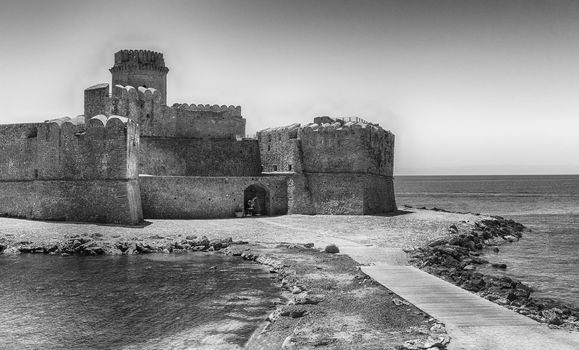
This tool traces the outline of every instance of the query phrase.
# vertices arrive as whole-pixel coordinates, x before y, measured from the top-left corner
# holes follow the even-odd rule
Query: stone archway
[[[256,198],[255,203],[255,207],[254,214],[261,215],[270,215],[270,208],[269,193],[267,189],[261,185],[257,184],[253,184],[244,189],[244,209],[246,213],[248,213],[249,205],[249,201],[254,198]]]

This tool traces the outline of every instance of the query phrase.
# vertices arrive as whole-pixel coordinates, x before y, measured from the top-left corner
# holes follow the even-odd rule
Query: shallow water
[[[279,290],[273,283],[272,276],[260,266],[231,257],[195,254],[173,255],[154,254],[141,256],[69,257],[38,255],[0,256],[0,349],[156,349],[161,348],[184,349],[233,349],[242,347],[273,307],[274,302],[279,301]]]
[[[465,211],[504,216],[519,222],[532,229],[519,242],[502,246],[498,254],[488,253],[487,258],[493,262],[502,262],[508,265],[507,270],[486,269],[486,273],[503,274],[517,278],[537,288],[535,295],[556,298],[579,307],[579,218],[579,176],[575,175],[562,176],[400,176],[395,179],[397,202],[400,208],[405,204],[417,207],[425,206],[429,208],[436,207],[454,211]]]

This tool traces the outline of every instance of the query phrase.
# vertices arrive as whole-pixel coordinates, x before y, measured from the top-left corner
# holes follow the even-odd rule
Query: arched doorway
[[[255,215],[269,215],[269,195],[267,190],[263,186],[256,184],[254,184],[247,187],[244,191],[244,208],[246,213],[251,213]],[[252,212],[250,205],[251,199],[254,203],[254,208]]]

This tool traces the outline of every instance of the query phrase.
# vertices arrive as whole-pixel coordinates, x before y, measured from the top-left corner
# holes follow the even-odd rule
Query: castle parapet
[[[195,112],[209,112],[220,113],[228,117],[241,117],[241,106],[237,106],[229,105],[231,106],[223,105],[197,104],[180,104],[176,103],[171,107],[178,109],[190,111]]]
[[[381,175],[391,177],[393,173],[393,159],[394,135],[390,132],[383,129],[376,124],[372,124],[360,121],[356,122],[351,121],[345,122],[339,119],[318,119],[318,122],[325,122],[320,125],[316,123],[311,123],[304,126],[301,131],[301,135],[304,171],[308,172],[347,173],[363,173]]]
[[[165,65],[163,54],[161,53],[148,50],[120,50],[114,54],[115,61],[114,66],[110,69],[111,73],[124,70],[132,70],[136,69],[145,70],[154,70],[162,72],[166,74],[169,70]]]
[[[119,50],[115,55],[115,61],[114,65],[110,70],[112,77],[112,82],[113,86],[117,85],[149,88],[153,88],[159,91],[161,98],[161,103],[165,105],[167,94],[167,74],[169,70],[165,65],[164,59],[162,53],[146,50]],[[113,89],[113,96],[119,97],[120,90]]]
[[[56,118],[42,123],[10,125],[0,125],[0,151],[3,155],[3,160],[0,164],[0,191],[3,195],[3,199],[0,203],[0,215],[7,215],[40,219],[113,222],[117,223],[136,224],[142,220],[142,214],[138,181],[138,154],[139,140],[137,123],[124,117],[97,115],[85,122],[85,116]]]
[[[259,142],[262,165],[264,172],[296,172],[298,173],[302,171],[302,166],[300,154],[300,145],[299,138],[300,124],[295,123],[290,125],[265,129],[257,132],[257,138]]]
[[[241,106],[235,106],[200,104],[174,104],[167,112],[175,117],[175,132],[174,136],[179,137],[195,138],[214,139],[230,139],[243,138],[245,135],[245,130],[246,120],[241,116]]]

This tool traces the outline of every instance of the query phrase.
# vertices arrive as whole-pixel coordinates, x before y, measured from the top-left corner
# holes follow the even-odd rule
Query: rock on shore
[[[480,256],[482,251],[487,246],[498,250],[497,245],[514,242],[521,238],[527,229],[520,223],[499,217],[473,223],[464,221],[449,227],[450,236],[428,242],[426,246],[409,251],[411,263],[429,273],[433,274],[489,300],[551,326],[556,326],[579,330],[579,309],[572,307],[551,299],[540,299],[532,297],[532,288],[517,280],[506,276],[493,276],[476,271],[477,267],[490,263]],[[504,264],[496,264],[492,267],[503,269],[508,267]]]
[[[173,239],[165,239],[159,236],[141,240],[104,240],[100,238],[98,234],[86,235],[74,235],[60,242],[35,244],[27,241],[15,242],[0,242],[0,253],[11,255],[25,253],[59,255],[65,256],[76,255],[125,255],[159,253],[182,253],[190,251],[218,251],[226,248],[233,244],[245,244],[248,242],[234,242],[231,238],[211,240],[204,236],[199,238],[195,236],[188,236],[184,239],[175,240]]]

